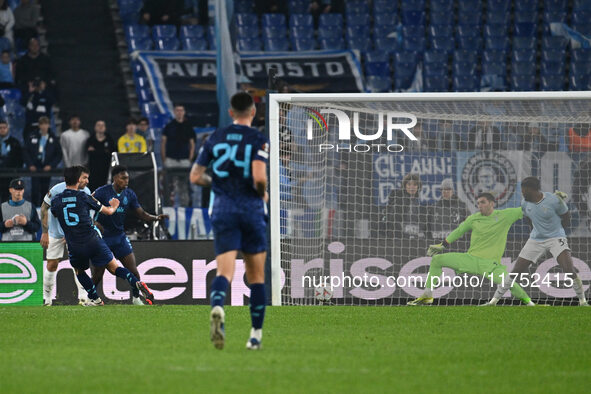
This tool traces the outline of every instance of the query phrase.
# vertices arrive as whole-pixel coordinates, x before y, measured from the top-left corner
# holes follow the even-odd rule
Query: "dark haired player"
[[[131,272],[140,280],[140,276],[137,270],[136,261],[131,244],[125,233],[124,226],[126,214],[129,210],[133,210],[139,219],[150,223],[163,220],[167,217],[164,215],[157,216],[146,213],[140,205],[137,197],[134,191],[128,187],[129,183],[129,175],[127,167],[121,165],[117,165],[111,169],[112,184],[105,185],[100,187],[94,191],[93,197],[105,206],[113,199],[119,200],[119,206],[114,214],[110,215],[101,213],[97,213],[97,225],[101,230],[104,241],[117,259]],[[101,267],[92,267],[92,278],[95,286],[99,284],[102,279],[105,266]],[[140,293],[138,289],[132,288],[132,301],[134,305],[144,305],[140,298]]]
[[[510,287],[513,295],[529,306],[535,306],[524,290],[516,282],[511,287],[511,281],[505,266],[500,263],[505,250],[508,231],[512,224],[523,217],[521,208],[509,208],[501,210],[494,210],[494,195],[485,192],[479,194],[477,198],[478,212],[469,216],[453,231],[446,238],[442,243],[435,245],[430,245],[427,252],[428,256],[434,256],[431,262],[424,293],[418,298],[407,303],[410,305],[427,305],[433,303],[433,278],[441,276],[443,267],[450,267],[457,273],[465,273],[492,278],[494,283],[500,284],[505,293]],[[467,253],[451,253],[439,254],[450,244],[460,238],[467,231],[471,231],[470,247]]]
[[[585,297],[582,282],[574,267],[564,228],[570,221],[570,216],[567,205],[564,201],[568,196],[564,193],[557,190],[554,194],[547,192],[542,192],[540,180],[534,177],[527,177],[522,180],[521,187],[523,199],[521,205],[524,215],[532,228],[529,238],[522,249],[511,273],[519,275],[528,272],[528,267],[549,251],[572,281],[572,286],[579,300],[579,306],[589,306]],[[499,287],[488,305],[495,305],[503,295],[505,291]]]
[[[218,129],[210,136],[201,149],[198,158],[191,171],[190,178],[192,183],[207,186],[211,185],[215,196],[213,204],[212,222],[217,268],[217,275],[211,286],[210,336],[215,348],[223,349],[225,338],[224,326],[225,316],[223,307],[228,286],[234,274],[237,253],[240,249],[244,257],[247,279],[251,289],[250,300],[250,310],[252,325],[249,339],[246,345],[247,349],[261,349],[262,329],[265,312],[265,302],[264,267],[267,243],[266,236],[266,202],[268,202],[266,168],[269,155],[267,138],[251,126],[256,111],[253,99],[248,93],[240,92],[232,96],[230,114],[234,121],[233,125]],[[212,177],[205,173],[209,165],[212,170]]]
[[[97,294],[96,288],[84,270],[89,269],[89,260],[93,266],[105,267],[113,274],[128,281],[132,288],[140,289],[149,305],[153,303],[153,295],[144,283],[139,281],[127,268],[118,267],[113,255],[98,233],[89,214],[90,209],[104,214],[111,215],[116,211],[119,205],[119,200],[113,199],[109,202],[110,206],[105,206],[92,197],[77,189],[81,171],[79,167],[65,168],[64,174],[66,189],[52,198],[51,203],[51,212],[58,220],[64,232],[68,248],[70,263],[75,270],[76,275],[79,281],[86,290],[90,299],[86,306],[100,306],[104,304]]]

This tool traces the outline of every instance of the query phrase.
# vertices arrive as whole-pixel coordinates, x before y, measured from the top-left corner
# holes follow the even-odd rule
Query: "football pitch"
[[[208,306],[166,306],[142,307],[110,305],[96,308],[70,307],[0,307],[0,393],[139,392],[143,393],[226,392],[318,392],[518,392],[588,392],[591,375],[591,307],[548,307],[544,308],[510,307],[481,308],[473,307],[268,307],[261,351],[247,351],[245,347],[250,325],[248,307],[226,307],[226,348],[221,351],[214,349],[209,340]]]

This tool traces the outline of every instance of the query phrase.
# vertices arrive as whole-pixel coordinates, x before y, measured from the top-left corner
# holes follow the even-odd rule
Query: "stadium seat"
[[[154,40],[160,39],[163,38],[172,38],[177,36],[177,33],[176,26],[172,25],[154,25],[152,29],[152,33]]]
[[[371,51],[365,52],[364,56],[364,60],[366,63],[389,63],[389,55],[383,51],[377,50],[373,51]]]
[[[367,87],[370,92],[377,93],[384,92],[388,92],[392,90],[392,81],[390,76],[373,76],[373,75],[366,78],[367,83]]]
[[[382,50],[388,53],[393,53],[398,51],[400,47],[399,42],[397,38],[389,37],[374,37],[374,48],[377,50]]]
[[[382,14],[392,14],[396,12],[396,4],[390,0],[374,0],[373,3],[373,12],[374,18],[379,15]]]
[[[458,36],[458,48],[461,49],[471,50],[476,51],[480,51],[482,47],[482,38],[479,36],[463,36],[465,37],[460,36],[459,38]]]
[[[523,62],[528,62],[533,63],[535,59],[535,51],[533,50],[513,50],[512,53],[512,61]]]
[[[452,65],[452,72],[453,76],[460,76],[475,75],[476,73],[476,65],[475,63],[467,62],[463,62],[459,61],[461,62],[453,62]]]
[[[242,39],[238,39],[238,47],[239,51],[259,51],[263,48],[262,47],[261,41],[257,38],[245,39],[247,38],[240,38]]]
[[[448,68],[447,63],[425,63],[423,67],[423,75],[432,77],[436,76],[445,77],[448,75]]]
[[[510,17],[510,13],[508,12],[499,12],[488,10],[486,14],[486,20],[488,24],[496,24],[507,25],[509,21]]]
[[[416,51],[423,52],[426,48],[426,41],[424,36],[408,36],[410,37],[405,37],[403,41],[403,49],[406,51]]]
[[[280,37],[282,38],[276,37],[278,38],[265,38],[263,41],[264,50],[267,51],[288,51],[289,49],[289,44],[286,38],[284,37]]]
[[[346,30],[346,36],[348,39],[363,38],[369,38],[369,30],[367,26],[348,26]]]
[[[511,78],[511,89],[514,91],[535,91],[535,75],[513,75]]]
[[[536,24],[538,21],[538,15],[537,11],[533,10],[523,10],[521,11],[516,11],[514,15],[514,22],[517,23],[525,23]]]
[[[285,15],[277,13],[268,13],[266,14],[262,14],[262,24],[263,28],[266,27],[280,27],[285,28],[286,26],[286,20]]]
[[[144,25],[128,25],[123,29],[125,29],[125,33],[126,37],[131,38],[146,38],[150,37],[150,29],[148,26]]]
[[[425,26],[425,11],[407,10],[402,10],[401,12],[403,25],[420,25]]]
[[[569,89],[572,90],[591,90],[591,84],[588,82],[591,80],[588,75],[571,75],[569,78]]]
[[[156,40],[155,43],[155,49],[160,50],[169,50],[171,51],[178,50],[180,46],[179,40],[175,37],[170,37],[172,38],[161,38]]]
[[[430,45],[431,49],[448,52],[449,53],[453,52],[455,49],[455,44],[451,37],[433,37],[430,41]]]
[[[431,0],[430,3],[430,9],[435,11],[437,12],[441,12],[452,13],[453,11],[453,1],[445,0]]]
[[[369,62],[365,64],[365,75],[380,76],[388,76],[391,74],[390,69],[388,62]]]
[[[514,61],[511,65],[511,69],[512,75],[535,75],[536,69],[535,64],[530,62],[525,61]]]
[[[453,27],[450,25],[431,25],[428,30],[430,38],[431,37],[441,37],[450,38],[453,34]]]
[[[350,27],[351,26],[364,26],[362,27],[370,26],[370,15],[368,14],[347,14],[346,17],[346,26]]]
[[[480,9],[476,10],[468,11],[459,11],[458,14],[458,24],[461,25],[480,25],[481,23],[482,15]]]
[[[543,75],[541,79],[541,90],[546,91],[559,91],[564,90],[564,77],[561,75]]]
[[[538,0],[520,0],[518,1],[514,1],[514,6],[516,11],[529,10],[536,10],[537,12],[538,6]]]
[[[252,0],[235,0],[234,3],[234,12],[239,13],[245,13],[252,12],[254,8],[254,4]]]
[[[512,42],[512,46],[514,50],[531,50],[535,49],[536,45],[536,41],[535,37],[514,37]]]
[[[506,37],[507,35],[507,25],[505,24],[486,24],[484,27],[484,36],[485,38],[492,37]]]
[[[401,9],[404,10],[409,10],[424,11],[425,9],[425,0],[406,0],[402,2],[401,3]]]
[[[554,22],[564,22],[566,21],[566,17],[567,15],[565,11],[545,11],[543,14],[543,20],[544,24],[548,24]]]
[[[571,62],[570,67],[570,75],[580,76],[591,75],[591,63],[587,62]]]
[[[511,0],[487,0],[487,9],[490,10],[494,10],[494,12],[507,12],[510,10],[511,4]]]
[[[447,77],[435,76],[424,76],[424,91],[429,92],[445,92],[449,90],[449,82]]]
[[[370,36],[366,37],[347,37],[346,41],[348,50],[349,49],[363,51],[367,50],[371,48],[371,41],[369,37]]]
[[[235,20],[237,25],[240,26],[245,26],[245,25],[258,27],[258,18],[256,14],[250,13],[236,13],[235,16]]]
[[[541,65],[541,76],[557,75],[561,75],[560,76],[564,75],[565,68],[565,64],[562,58],[557,61],[543,61]]]
[[[288,1],[288,13],[293,16],[294,15],[306,14],[308,12],[309,2],[310,1],[304,0],[292,0]]]
[[[424,53],[424,63],[437,63],[442,64],[440,63],[445,63],[447,64],[449,57],[448,53],[444,51],[433,50],[429,50]]]
[[[402,34],[404,39],[423,38],[424,38],[425,32],[424,26],[420,25],[406,25],[402,27]]]
[[[369,13],[369,9],[368,4],[366,0],[348,0],[345,5],[347,5],[345,9],[346,13]]]
[[[488,50],[488,49],[483,52],[483,63],[499,63],[506,64],[507,60],[507,52],[504,50]]]
[[[544,0],[544,9],[548,11],[565,11],[566,9],[566,0]]]
[[[396,37],[398,34],[398,27],[396,26],[380,26],[374,25],[373,34],[374,39],[380,37]]]
[[[462,0],[457,2],[458,8],[458,12],[479,12],[482,7],[482,1],[480,0]]]
[[[309,14],[292,14],[289,19],[290,23],[290,27],[301,27],[305,28],[314,29],[313,17]]]
[[[574,0],[573,3],[573,11],[581,11],[579,10],[591,11],[591,0]]]
[[[573,30],[574,30],[586,36],[591,36],[591,23],[586,22],[588,23],[583,23],[573,24],[572,26]]]
[[[315,50],[317,46],[316,39],[315,41],[314,37],[308,38],[297,38],[291,37],[291,41],[292,47],[294,51],[306,51]]]
[[[542,38],[542,44],[541,42],[542,51],[550,49],[557,49],[564,50],[567,44],[567,42],[564,37],[552,36],[546,36]]]
[[[203,38],[193,37],[186,37],[181,40],[183,50],[199,51],[203,51],[208,49],[208,45],[207,41]]]
[[[310,39],[314,37],[314,29],[308,27],[302,26],[292,26],[290,29],[290,37],[295,38],[303,38]]]
[[[531,37],[535,35],[537,27],[536,24],[527,22],[521,23],[517,23],[517,21],[514,25],[514,37]]]
[[[320,45],[321,49],[330,50],[341,50],[345,47],[343,38],[341,37],[337,37],[339,38],[322,38],[320,41]]]
[[[506,76],[506,67],[504,63],[498,62],[499,63],[495,62],[490,63],[486,62],[482,62],[482,74],[485,75],[499,75]]]
[[[242,38],[246,39],[253,38],[258,38],[259,36],[259,30],[257,26],[255,25],[241,25],[237,26],[237,34],[238,38]]]
[[[188,38],[204,38],[205,36],[205,30],[203,26],[199,25],[183,25],[180,29],[180,37],[181,39]]]
[[[559,61],[563,62],[566,56],[566,51],[563,47],[559,49],[546,49],[542,50],[542,61],[548,61],[553,62]]]
[[[457,37],[476,37],[480,36],[480,32],[478,28],[474,28],[474,25],[458,25],[456,29],[456,33]]]
[[[432,10],[430,14],[430,22],[432,26],[435,25],[452,25],[454,16],[452,12],[442,11],[441,12]]]
[[[485,39],[485,43],[484,44],[485,50],[495,50],[506,51],[510,48],[510,43],[509,39],[505,36],[492,36]]]
[[[464,62],[469,63],[476,64],[477,58],[478,58],[478,54],[476,52],[467,50],[462,50],[460,49],[453,52],[453,63],[460,63]]]
[[[452,83],[452,87],[453,91],[458,92],[473,92],[479,90],[478,78],[474,75],[465,75],[463,76],[454,76]]]
[[[337,28],[342,29],[343,27],[343,18],[341,14],[335,14],[329,13],[327,14],[321,14],[319,18],[319,28],[321,28],[329,26],[333,28]]]
[[[319,28],[318,31],[318,37],[322,39],[322,38],[331,39],[341,38],[342,36],[342,29],[338,27],[334,26],[324,26],[326,27]]]
[[[268,26],[263,28],[263,37],[264,39],[271,38],[284,38],[284,40],[287,36],[287,32],[285,26]]]
[[[587,23],[590,23],[591,19],[591,11],[583,10],[579,10],[581,11],[573,12],[571,19],[572,23],[575,25]]]
[[[136,38],[131,38],[128,42],[128,46],[130,51],[143,50],[148,50],[152,49],[153,41],[149,38],[142,38],[134,39]]]
[[[398,18],[396,14],[386,13],[382,13],[380,14],[374,15],[374,26],[381,26],[394,27],[399,23]]]
[[[591,49],[573,49],[575,50],[571,50],[571,60],[575,62],[587,62],[587,63],[591,62]]]
[[[394,63],[396,67],[401,67],[399,66],[404,65],[408,66],[410,64],[411,64],[413,69],[415,67],[419,59],[419,56],[417,52],[398,52],[394,54]]]

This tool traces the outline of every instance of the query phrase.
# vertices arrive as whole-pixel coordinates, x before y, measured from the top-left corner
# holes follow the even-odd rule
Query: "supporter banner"
[[[283,80],[299,91],[306,92],[359,92],[364,90],[359,63],[352,51],[316,51],[308,52],[244,53],[240,55],[242,71],[238,74],[242,76],[241,88],[252,92],[258,96],[263,96],[267,85],[267,70],[273,67],[278,70],[277,77]],[[217,124],[216,75],[216,57],[214,52],[193,53],[157,51],[140,51],[135,54],[144,67],[157,103],[162,112],[172,116],[173,103],[182,103],[189,114],[199,114],[199,124]]]
[[[0,305],[42,305],[43,300],[42,297],[43,275],[42,270],[43,250],[38,243],[27,243],[5,242],[0,244]]]

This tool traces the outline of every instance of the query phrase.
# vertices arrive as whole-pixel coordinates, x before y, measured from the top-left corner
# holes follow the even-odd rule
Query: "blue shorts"
[[[113,258],[113,255],[105,243],[100,237],[97,236],[89,242],[84,244],[68,244],[68,249],[70,264],[75,268],[81,270],[85,270],[89,268],[89,261],[95,266],[100,267],[107,265]]]
[[[129,240],[125,234],[121,234],[113,237],[103,237],[104,241],[108,247],[113,253],[116,258],[120,259],[127,256],[133,252],[131,244]]]
[[[216,256],[229,251],[236,250],[240,250],[245,253],[252,254],[259,253],[267,250],[267,236],[266,232],[267,224],[265,216],[258,212],[254,213],[222,213],[213,213],[211,222],[214,235],[214,246]]]

